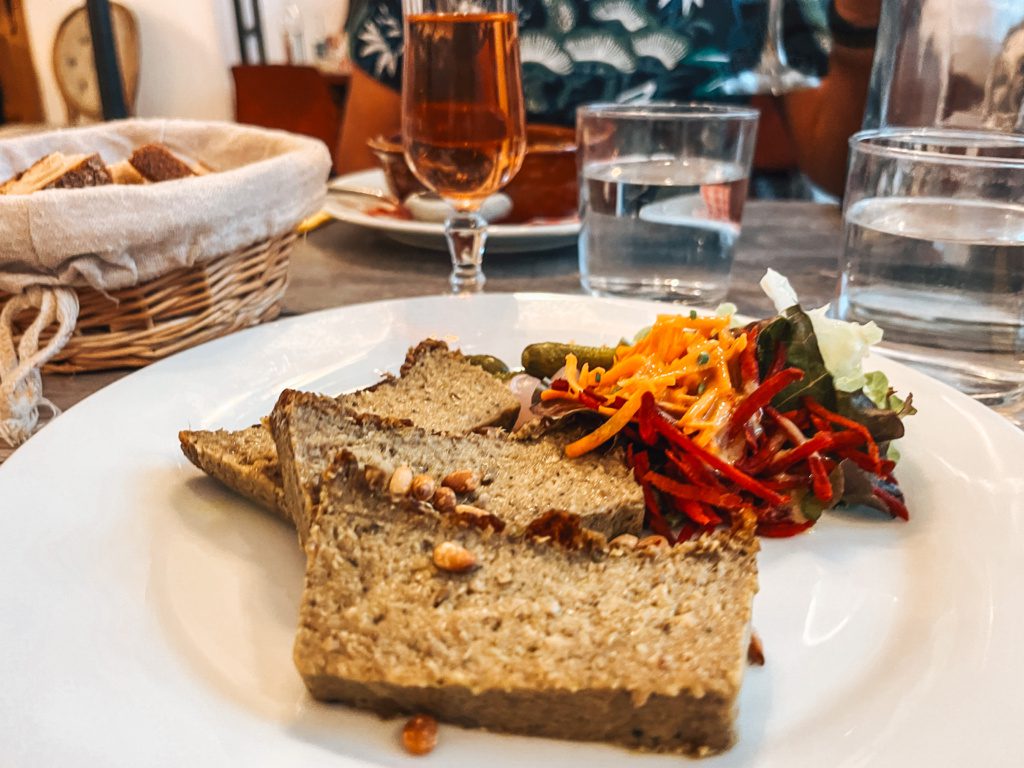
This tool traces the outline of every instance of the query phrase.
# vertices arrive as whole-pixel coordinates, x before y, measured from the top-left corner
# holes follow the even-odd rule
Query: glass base
[[[487,223],[477,212],[458,212],[451,215],[446,223],[445,232],[452,261],[452,271],[449,282],[452,293],[460,294],[481,292],[486,281],[482,268],[482,259],[487,237]]]
[[[993,408],[1013,410],[1024,407],[1024,370],[1018,366],[1016,370],[999,365],[1006,357],[993,355],[884,342],[877,348],[881,354],[909,365],[943,382]]]
[[[713,308],[725,301],[728,285],[728,281],[714,282],[690,282],[677,279],[665,279],[659,278],[637,279],[617,277],[593,276],[583,276],[581,282],[583,289],[594,296],[626,297],[660,301],[684,303],[689,306],[707,308]]]

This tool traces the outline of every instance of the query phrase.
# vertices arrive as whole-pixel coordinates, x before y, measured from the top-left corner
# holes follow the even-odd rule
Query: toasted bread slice
[[[287,521],[292,521],[285,511],[283,490],[275,445],[270,432],[261,424],[237,431],[183,431],[178,434],[182,451],[191,463],[239,494],[274,512]]]
[[[480,478],[480,486],[460,495],[459,502],[483,508],[514,530],[522,531],[537,515],[554,508],[578,514],[586,527],[610,536],[640,532],[645,505],[641,488],[635,483],[620,451],[592,453],[575,460],[565,460],[564,449],[569,436],[554,431],[531,441],[510,440],[503,434],[473,434],[454,436],[431,432],[401,421],[354,413],[343,404],[323,396],[286,390],[281,396],[269,420],[277,448],[287,510],[297,526],[301,540],[308,531],[318,499],[319,479],[342,447],[364,463],[385,468],[388,476],[400,466],[408,466],[414,474],[428,474],[438,486],[449,474],[468,471]]]
[[[293,660],[315,699],[343,702],[384,715],[427,713],[456,724],[552,738],[607,741],[644,749],[701,756],[721,751],[733,744],[737,698],[744,673],[753,595],[756,591],[756,541],[751,528],[717,533],[673,547],[607,546],[604,537],[582,529],[578,517],[555,511],[516,533],[464,516],[442,516],[422,504],[379,497],[365,480],[367,467],[344,453],[324,476],[317,512],[306,549],[307,568]],[[471,561],[466,571],[448,570]]]
[[[111,176],[112,183],[124,185],[138,185],[150,183],[144,178],[127,159],[118,163],[108,166],[108,170]]]
[[[339,401],[352,410],[410,420],[432,431],[461,434],[486,426],[511,427],[519,410],[519,402],[505,385],[478,367],[469,363],[461,353],[450,350],[444,342],[427,340],[410,349],[398,378],[389,377],[371,388],[339,397]],[[290,520],[284,506],[275,446],[269,432],[260,425],[241,431],[181,431],[179,437],[183,452],[194,465],[242,495]]]
[[[99,154],[87,154],[65,155],[60,152],[55,152],[42,158],[23,172],[0,186],[0,193],[12,195],[24,195],[47,189],[61,189],[93,187],[112,183],[111,177]]]
[[[160,143],[149,143],[135,149],[128,161],[142,177],[151,182],[159,182],[180,179],[210,173],[209,169],[200,163],[187,160],[164,144]]]

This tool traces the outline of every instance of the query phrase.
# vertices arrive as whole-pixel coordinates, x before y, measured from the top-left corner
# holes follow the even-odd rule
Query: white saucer
[[[366,213],[366,207],[345,196],[330,195],[324,205],[324,210],[338,220],[380,231],[395,240],[416,247],[442,251],[447,251],[443,224],[397,218],[386,213]],[[508,253],[540,251],[575,245],[580,229],[579,220],[552,223],[494,224],[488,228],[487,253]],[[332,189],[355,189],[387,193],[383,171],[375,169],[337,177],[328,186]]]

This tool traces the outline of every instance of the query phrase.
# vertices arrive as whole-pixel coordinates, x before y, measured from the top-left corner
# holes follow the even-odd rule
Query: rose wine
[[[411,168],[424,184],[459,207],[469,209],[503,187],[519,168],[526,150],[525,125],[515,13],[494,12],[490,13],[415,13],[406,15],[405,78],[403,88],[403,130],[406,158]]]

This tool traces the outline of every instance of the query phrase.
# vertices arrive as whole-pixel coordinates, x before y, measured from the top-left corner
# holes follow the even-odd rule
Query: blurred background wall
[[[117,0],[135,14],[138,20],[141,46],[140,82],[137,112],[138,116],[170,116],[200,119],[231,119],[233,115],[233,96],[230,66],[240,61],[232,0]],[[69,12],[83,4],[83,0],[29,0],[25,3],[26,19],[47,122],[55,124],[66,123],[67,115],[53,75],[52,53],[55,34],[61,21]],[[294,4],[302,12],[308,60],[312,60],[312,49],[315,41],[340,30],[347,13],[347,0],[259,0],[268,62],[284,62],[283,22],[286,8]]]

